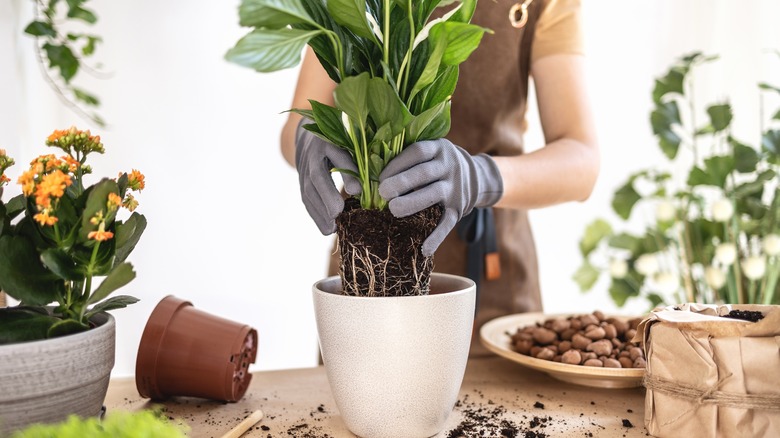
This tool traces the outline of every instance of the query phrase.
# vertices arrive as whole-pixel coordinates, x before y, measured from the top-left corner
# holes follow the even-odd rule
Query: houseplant
[[[652,94],[654,105],[650,121],[662,151],[670,163],[665,168],[641,170],[629,176],[628,181],[615,192],[612,207],[621,220],[628,221],[632,213],[649,207],[655,209],[655,216],[641,233],[616,232],[606,220],[599,219],[588,226],[579,245],[585,261],[574,277],[584,292],[592,288],[602,272],[608,272],[611,278],[610,295],[620,307],[632,296],[647,299],[652,306],[672,302],[777,304],[780,299],[780,189],[777,184],[780,167],[780,110],[765,118],[763,104],[760,117],[761,148],[754,148],[737,139],[732,130],[733,108],[725,101],[702,107],[694,98],[695,74],[701,65],[717,59],[697,52],[680,58],[664,76],[657,79]],[[780,93],[779,87],[760,82],[759,93]],[[674,170],[681,167],[688,168],[682,176]],[[707,119],[700,119],[701,110],[706,110]]]
[[[227,60],[265,72],[292,67],[299,63],[302,48],[308,43],[332,80],[338,84],[334,92],[335,108],[312,100],[312,110],[292,109],[313,121],[305,129],[350,152],[358,171],[335,170],[349,173],[360,182],[359,208],[348,202],[344,212],[337,220],[342,282],[345,294],[364,296],[398,296],[427,294],[433,258],[422,256],[421,243],[437,225],[441,213],[436,206],[411,218],[396,219],[386,209],[387,203],[378,193],[379,175],[384,167],[410,143],[446,136],[450,126],[450,99],[457,83],[458,67],[477,47],[486,29],[469,23],[476,6],[476,0],[464,0],[440,18],[430,20],[435,8],[455,2],[434,0],[416,2],[396,0],[321,0],[304,2],[300,0],[243,0],[239,11],[240,24],[255,28],[226,53]],[[372,224],[349,226],[353,223]],[[370,234],[379,229],[381,234]]]
[[[0,431],[7,431],[31,422],[61,420],[69,413],[97,415],[104,398],[114,358],[114,319],[104,312],[133,304],[137,299],[123,295],[107,298],[111,293],[130,282],[135,276],[132,265],[124,261],[138,242],[146,226],[145,217],[133,211],[127,220],[117,220],[119,208],[134,210],[138,204],[132,193],[144,189],[144,176],[138,171],[120,174],[116,180],[105,178],[87,188],[83,178],[93,171],[86,161],[90,154],[105,152],[99,136],[73,128],[55,131],[45,141],[48,146],[60,149],[66,154],[58,158],[53,154],[40,156],[32,161],[29,169],[18,178],[23,192],[6,203],[0,200],[0,289],[21,303],[17,306],[0,310],[0,354],[4,359],[0,365],[0,385],[5,389],[0,397]],[[14,162],[3,152],[0,156],[0,181],[6,185],[10,179],[4,173]],[[99,277],[106,277],[95,288],[93,282]]]
[[[66,421],[57,424],[47,425],[36,424],[14,433],[10,438],[44,438],[55,437],[126,438],[151,437],[184,438],[186,429],[187,428],[172,424],[168,420],[159,410],[144,410],[132,413],[119,411],[108,414],[105,419],[91,418],[83,419],[74,415],[68,417]]]
[[[349,200],[336,221],[341,274],[314,284],[313,293],[321,351],[336,402],[348,428],[362,437],[429,436],[439,433],[453,407],[465,368],[473,322],[476,287],[469,279],[432,273],[433,259],[422,254],[422,243],[438,224],[442,210],[436,205],[407,218],[393,218],[378,190],[380,172],[407,146],[415,142],[444,137],[450,129],[450,100],[458,79],[458,66],[476,49],[487,29],[469,23],[478,1],[404,0],[243,0],[239,10],[240,24],[255,28],[225,54],[228,60],[266,73],[298,65],[302,49],[308,43],[331,79],[337,84],[334,93],[335,107],[311,100],[311,110],[292,109],[312,121],[303,128],[350,153],[358,172],[336,169],[357,179],[362,187],[358,199]],[[450,6],[450,10],[438,18],[430,19],[438,6]],[[383,348],[376,348],[379,339]]]

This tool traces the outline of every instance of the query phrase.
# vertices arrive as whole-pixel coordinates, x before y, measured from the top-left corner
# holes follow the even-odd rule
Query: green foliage
[[[92,94],[73,85],[72,80],[87,67],[84,60],[94,55],[98,43],[102,42],[101,38],[93,34],[65,32],[63,28],[72,28],[76,23],[94,25],[97,21],[97,17],[93,11],[85,7],[89,0],[67,0],[64,4],[64,9],[59,8],[64,3],[57,0],[44,0],[36,2],[36,15],[34,20],[25,27],[24,33],[36,38],[36,49],[46,72],[47,78],[56,91],[76,113],[101,126],[106,125],[101,117],[95,112],[82,107],[97,107],[100,103],[99,99]]]
[[[776,187],[780,161],[780,117],[774,116],[760,122],[768,128],[762,134],[762,148],[756,148],[741,142],[732,135],[733,110],[727,102],[701,107],[693,103],[694,73],[699,65],[718,59],[694,53],[683,57],[656,81],[652,96],[654,107],[650,116],[651,126],[661,151],[670,160],[668,172],[650,168],[633,174],[615,192],[611,206],[620,219],[628,220],[638,205],[656,205],[656,215],[641,234],[615,233],[609,223],[599,218],[587,227],[580,243],[584,261],[573,277],[583,291],[592,290],[602,272],[608,271],[610,278],[609,295],[621,307],[630,299],[640,297],[654,307],[665,302],[714,302],[771,304],[778,301],[780,291],[780,189]],[[692,163],[684,178],[671,179],[671,169],[680,168],[678,162],[684,151],[692,151],[682,162]],[[780,93],[780,87],[761,82],[759,92]],[[702,108],[709,119],[703,126],[695,126],[696,115]],[[727,256],[729,248],[733,248],[734,257]]]
[[[378,177],[384,167],[406,146],[417,141],[444,137],[450,129],[450,100],[457,82],[458,68],[478,46],[487,29],[469,23],[478,0],[463,0],[442,18],[430,20],[435,8],[455,2],[432,0],[413,2],[398,0],[243,0],[239,9],[239,24],[255,28],[225,54],[227,60],[265,73],[298,65],[303,46],[309,44],[327,73],[338,84],[334,93],[334,107],[312,101],[312,110],[293,110],[311,119],[314,123],[303,126],[315,134],[349,151],[358,169],[356,176],[363,186],[360,200],[363,208],[383,209],[387,203],[378,194]]]
[[[49,438],[53,437],[68,438],[141,438],[152,437],[185,438],[188,427],[171,424],[159,409],[154,411],[146,410],[134,412],[117,411],[109,414],[102,420],[93,417],[87,418],[81,418],[75,415],[69,416],[67,420],[57,424],[47,425],[39,424],[30,426],[13,434],[10,438]]]
[[[108,298],[110,294],[129,283],[135,276],[134,268],[124,260],[137,244],[146,226],[146,218],[134,211],[126,221],[115,220],[121,206],[133,210],[138,205],[131,192],[144,189],[144,176],[137,171],[120,175],[116,180],[104,179],[89,187],[84,187],[83,176],[91,170],[86,163],[89,154],[105,152],[99,137],[72,128],[52,133],[46,143],[67,153],[59,159],[53,154],[43,155],[33,160],[29,169],[18,178],[24,193],[5,203],[0,199],[0,289],[22,303],[20,307],[0,311],[0,344],[56,337],[89,329],[89,319],[97,313],[124,307],[137,301],[134,297],[122,296]],[[0,149],[0,188],[11,179],[4,174],[13,162]],[[93,278],[106,277],[93,289]]]

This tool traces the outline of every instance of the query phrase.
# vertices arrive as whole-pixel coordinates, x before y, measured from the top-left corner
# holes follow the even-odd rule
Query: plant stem
[[[690,239],[689,224],[687,220],[684,217],[682,221],[683,225],[680,238],[684,244],[679,247],[681,257],[683,262],[681,268],[684,272],[683,275],[683,279],[686,291],[686,299],[691,303],[695,302],[697,294],[690,267],[691,265],[691,260],[689,259],[689,255],[692,251]],[[690,206],[690,200],[688,205]]]
[[[748,294],[748,304],[755,304],[756,302],[756,281],[754,280],[750,280]]]
[[[389,58],[390,26],[390,0],[384,0],[384,35],[383,40],[384,46],[383,59],[386,65],[389,66]],[[387,75],[391,72],[386,72],[385,75],[386,80],[391,80]]]
[[[767,305],[772,304],[778,279],[778,275],[780,275],[780,257],[776,256],[772,256],[769,260],[768,265],[768,269],[762,291],[763,303]]]

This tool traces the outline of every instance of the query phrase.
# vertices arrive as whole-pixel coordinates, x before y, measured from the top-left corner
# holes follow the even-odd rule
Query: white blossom
[[[705,273],[705,280],[708,285],[714,290],[718,290],[724,286],[726,282],[726,274],[720,269],[712,266],[706,268]]]
[[[752,256],[742,261],[742,268],[744,273],[747,278],[754,281],[759,279],[763,277],[765,273],[766,269],[766,263],[764,257],[758,256]]]
[[[728,266],[732,265],[736,260],[737,253],[735,245],[731,243],[722,243],[716,247],[715,255],[715,259],[723,265]]]
[[[658,291],[664,294],[670,294],[678,290],[679,286],[679,277],[669,272],[660,272],[654,276],[654,281],[657,287]]]
[[[343,126],[344,126],[348,133],[352,132],[351,124],[349,116],[344,112],[341,113],[341,118]]]
[[[463,6],[462,1],[458,6],[440,18],[434,19],[428,22],[421,30],[417,35],[414,40],[413,45],[413,50],[423,41],[427,38],[430,31],[433,26],[441,22],[447,21],[451,17]]]
[[[372,15],[367,10],[366,15],[367,19],[375,35],[381,44],[382,42],[383,44],[383,36],[381,28]]]
[[[655,254],[643,254],[636,260],[635,264],[635,268],[639,273],[643,275],[648,276],[655,274],[659,270],[659,266],[657,258]]]
[[[734,211],[734,207],[731,201],[723,198],[716,201],[712,204],[712,216],[715,221],[720,222],[724,222],[732,218]]]
[[[762,243],[763,249],[766,254],[770,256],[774,256],[780,254],[780,235],[774,234],[770,234],[765,236]]]
[[[620,279],[624,278],[627,274],[628,270],[628,265],[626,261],[622,259],[613,259],[610,263],[609,270],[611,277],[616,279]]]
[[[676,210],[675,205],[671,202],[667,200],[663,200],[657,204],[656,209],[656,217],[658,221],[662,222],[666,222],[670,221],[674,219],[676,215]]]

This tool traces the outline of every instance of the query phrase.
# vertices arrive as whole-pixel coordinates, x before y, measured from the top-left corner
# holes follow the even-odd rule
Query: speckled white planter
[[[86,332],[45,340],[0,346],[0,436],[4,436],[12,431],[37,422],[50,423],[65,419],[68,415],[95,416],[100,413],[107,390],[111,371],[115,357],[115,319],[107,314],[98,314],[91,320],[99,326]]]
[[[340,278],[331,277],[316,283],[313,288],[315,310],[321,351],[333,396],[346,426],[354,433],[363,438],[420,438],[433,436],[441,431],[456,402],[467,362],[474,319],[476,288],[471,280],[453,275],[433,274],[431,285],[433,294],[426,296],[402,297],[356,297],[339,295]]]

